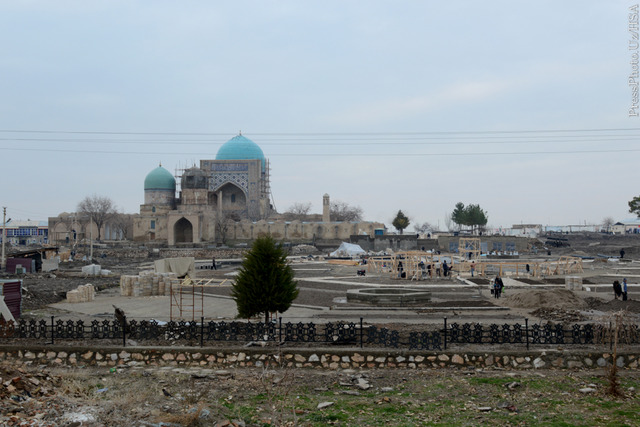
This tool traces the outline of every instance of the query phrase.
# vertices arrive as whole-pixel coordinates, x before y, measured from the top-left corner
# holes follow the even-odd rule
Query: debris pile
[[[60,384],[60,378],[51,376],[44,371],[30,372],[14,365],[3,363],[0,367],[0,425],[34,425],[32,424],[20,424],[30,419],[41,420],[47,418],[49,406],[45,403],[56,395],[56,389]]]
[[[291,250],[291,254],[294,255],[300,255],[315,254],[319,252],[314,246],[301,244],[303,245],[297,245],[292,247]]]
[[[609,312],[620,311],[625,310],[631,313],[640,313],[640,301],[636,300],[630,300],[624,301],[620,299],[612,299],[607,301],[599,299],[593,298],[589,300],[589,307],[592,309],[605,312]]]
[[[513,308],[530,308],[534,309],[541,308],[547,308],[567,310],[579,310],[588,308],[587,303],[573,292],[565,289],[556,289],[552,290],[528,290],[506,295],[506,305]]]
[[[575,310],[568,310],[549,308],[540,308],[530,313],[534,316],[543,319],[561,323],[571,323],[580,322],[586,320],[588,317]]]
[[[123,296],[154,296],[171,295],[171,285],[178,285],[180,282],[176,273],[157,273],[149,271],[139,273],[141,275],[122,275],[120,278],[120,294]]]
[[[79,285],[77,289],[66,292],[66,298],[68,303],[75,303],[90,302],[95,299],[95,287],[91,284],[87,284],[83,285]]]

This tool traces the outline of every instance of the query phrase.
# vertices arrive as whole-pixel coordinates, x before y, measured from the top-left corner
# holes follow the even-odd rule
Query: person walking
[[[470,267],[471,277],[474,277],[475,268],[475,264],[472,260]]]
[[[614,299],[618,299],[622,294],[622,288],[619,281],[617,280],[616,279],[613,283],[614,297]]]
[[[214,256],[212,259],[212,269],[217,270],[216,264],[216,260]]]
[[[627,301],[628,297],[627,291],[628,291],[627,279],[625,278],[623,279],[622,290],[622,299],[623,301]]]
[[[497,275],[494,282],[494,294],[495,298],[500,298],[504,285],[502,280],[499,275]]]

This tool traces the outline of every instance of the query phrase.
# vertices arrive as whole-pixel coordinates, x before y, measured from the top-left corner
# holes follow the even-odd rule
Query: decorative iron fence
[[[121,340],[123,346],[127,346],[127,339],[161,345],[180,343],[205,345],[214,342],[261,342],[344,345],[377,348],[402,348],[412,350],[441,350],[453,345],[502,345],[506,344],[535,345],[612,345],[611,326],[599,324],[539,324],[529,325],[526,318],[524,324],[511,324],[449,323],[445,317],[442,326],[425,325],[425,330],[419,331],[410,330],[402,331],[364,324],[363,317],[358,323],[341,321],[323,324],[282,322],[258,323],[234,321],[181,321],[159,322],[155,320],[94,320],[87,324],[83,321],[64,320],[51,317],[50,321],[44,320],[21,320],[0,324],[0,342],[11,340],[46,340],[52,343],[58,340]],[[618,332],[618,336],[624,336],[625,342],[631,344],[640,344],[639,325],[631,325]]]

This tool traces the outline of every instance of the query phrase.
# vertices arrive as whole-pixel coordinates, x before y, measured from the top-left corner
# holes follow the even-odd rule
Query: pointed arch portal
[[[175,243],[193,243],[193,227],[191,222],[184,218],[182,218],[175,223],[174,228]]]

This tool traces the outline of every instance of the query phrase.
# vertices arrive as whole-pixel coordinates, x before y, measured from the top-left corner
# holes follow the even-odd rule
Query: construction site
[[[397,420],[377,411],[414,406],[421,422],[496,422],[500,416],[515,414],[509,419],[534,423],[548,409],[545,398],[566,402],[561,418],[579,419],[599,405],[584,397],[587,390],[600,400],[604,386],[595,372],[611,358],[609,342],[595,341],[594,326],[605,325],[621,312],[628,323],[637,325],[640,312],[640,246],[628,236],[617,237],[592,235],[567,236],[567,244],[549,254],[540,240],[537,252],[482,254],[480,238],[459,238],[457,254],[434,250],[345,253],[320,251],[312,246],[292,246],[289,258],[300,292],[289,311],[274,314],[268,326],[260,319],[240,320],[230,290],[246,249],[185,250],[103,249],[98,264],[82,261],[82,252],[73,261],[61,247],[58,269],[48,272],[22,272],[3,276],[3,290],[18,281],[22,298],[18,311],[10,311],[21,324],[20,335],[35,334],[31,340],[5,335],[0,374],[10,380],[0,383],[0,421],[8,425],[106,425],[297,425],[327,425],[354,405],[368,410],[343,415],[351,423],[399,425]],[[622,384],[627,395],[635,399],[637,359],[634,345],[617,354]],[[424,401],[441,402],[427,390],[439,393],[444,384],[451,392],[476,399],[455,412],[426,409]],[[614,297],[612,282],[628,279],[628,299]],[[160,336],[150,339],[141,332],[148,326],[166,325]],[[255,325],[259,340],[245,341],[246,325]],[[505,283],[499,299],[491,291],[497,276]],[[274,399],[295,411],[288,415],[273,408]],[[626,424],[635,416],[610,413],[611,418]],[[312,333],[336,336],[354,339],[328,341]],[[78,325],[89,325],[94,332],[82,336]],[[12,354],[24,358],[22,365],[8,359]],[[545,377],[544,390],[535,384]],[[446,374],[452,369],[465,375]],[[272,357],[274,365],[264,365]]]
[[[637,313],[636,295],[640,292],[640,266],[633,258],[636,250],[628,236],[620,236],[616,246],[609,235],[606,243],[594,245],[591,239],[600,237],[594,233],[564,248],[554,248],[552,256],[542,249],[527,253],[482,254],[480,248],[481,238],[459,238],[459,247],[465,249],[454,254],[441,251],[390,251],[384,254],[364,253],[354,257],[332,257],[311,246],[292,247],[290,259],[301,293],[287,312],[275,314],[286,320],[324,322],[338,318],[347,321],[364,317],[369,322],[418,324],[441,321],[444,316],[462,321],[517,319],[528,318],[533,322],[560,321],[566,318],[588,320],[613,310],[624,309]],[[236,319],[235,305],[230,296],[231,287],[245,249],[206,250],[200,249],[161,252],[116,249],[102,251],[101,266],[88,267],[86,261],[61,261],[57,270],[45,273],[28,273],[11,276],[22,282],[21,317],[46,318],[53,315],[87,318],[104,318],[113,316],[113,306],[121,308],[129,319],[169,321],[173,320]],[[614,299],[612,282],[627,278],[629,290],[628,301]],[[505,284],[501,299],[492,296],[492,283],[499,275]],[[383,298],[367,298],[366,293],[395,295]],[[620,260],[618,252],[623,245],[629,255]],[[413,301],[409,294],[422,295]],[[216,270],[211,264],[215,256]]]

